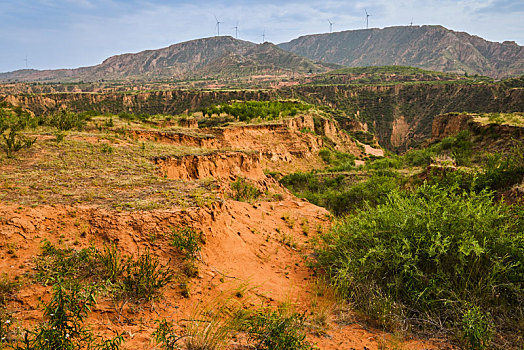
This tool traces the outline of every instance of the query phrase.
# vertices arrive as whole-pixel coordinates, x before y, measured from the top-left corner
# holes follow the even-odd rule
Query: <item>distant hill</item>
[[[283,50],[274,44],[266,42],[252,47],[245,52],[232,52],[220,57],[193,74],[197,77],[224,77],[245,76],[261,74],[271,74],[273,75],[285,73],[320,73],[339,68],[342,66],[334,64],[327,64],[320,62],[314,62],[311,60]]]
[[[221,36],[194,40],[173,45],[162,49],[142,51],[138,53],[113,56],[96,66],[73,69],[49,70],[21,70],[9,73],[0,73],[0,80],[7,81],[55,81],[66,82],[70,81],[129,80],[151,81],[167,79],[172,80],[194,78],[243,76],[253,74],[273,74],[285,72],[308,73],[317,73],[341,67],[337,65],[317,63],[281,49],[275,45],[268,43],[257,45],[253,43],[236,39],[229,36]]]
[[[495,43],[487,41],[479,37],[462,32],[456,32],[440,26],[399,26],[380,29],[369,29],[345,31],[333,33],[303,36],[286,43],[278,44],[283,49],[314,60],[338,64],[351,67],[396,65],[417,67],[435,71],[484,75],[496,78],[500,78],[524,74],[524,47],[512,42]]]

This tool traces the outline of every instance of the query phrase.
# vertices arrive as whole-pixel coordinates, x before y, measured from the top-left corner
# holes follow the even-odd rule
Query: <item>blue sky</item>
[[[334,23],[333,31],[365,28],[365,8],[371,14],[370,27],[384,27],[396,25],[408,25],[413,18],[413,24],[440,24],[448,28],[480,36],[491,41],[511,40],[524,45],[524,0],[427,0],[423,1],[402,0],[336,1],[332,0],[316,1],[273,0],[261,2],[245,0],[214,1],[208,0],[129,0],[0,0],[0,72],[26,68],[26,55],[28,68],[43,69],[72,68],[99,64],[106,58],[116,54],[160,48],[176,43],[197,38],[213,36],[216,32],[215,15],[221,22],[221,35],[234,35],[237,21],[239,29],[239,38],[260,43],[264,30],[268,41],[278,43],[290,40],[302,35],[329,31],[328,19]]]

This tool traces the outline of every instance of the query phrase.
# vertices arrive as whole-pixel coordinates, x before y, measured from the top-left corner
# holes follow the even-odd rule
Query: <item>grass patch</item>
[[[91,247],[78,250],[70,248],[60,248],[55,246],[48,241],[44,241],[41,248],[41,252],[36,259],[36,279],[44,284],[54,284],[60,281],[67,281],[80,280],[100,286],[106,286],[114,298],[129,300],[137,303],[150,301],[160,296],[160,290],[173,279],[174,273],[168,268],[161,265],[157,257],[153,256],[149,250],[137,255],[136,260],[131,256],[122,256],[114,245],[105,247],[101,250]]]

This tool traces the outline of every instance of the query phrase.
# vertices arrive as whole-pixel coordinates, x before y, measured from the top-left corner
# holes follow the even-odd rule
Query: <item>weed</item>
[[[6,273],[2,273],[1,277],[0,278],[0,308],[6,305],[7,303],[15,292],[19,289],[20,285],[20,283],[16,281],[11,281]]]
[[[294,228],[295,221],[291,216],[289,213],[284,213],[281,218],[291,230],[292,229]]]
[[[170,282],[174,276],[171,270],[162,266],[156,257],[152,256],[148,248],[145,253],[138,256],[137,260],[128,259],[123,266],[121,280],[123,297],[136,301],[150,301],[158,297],[159,290]]]
[[[190,350],[212,350],[225,348],[233,332],[236,328],[237,317],[239,305],[234,298],[221,296],[205,303],[201,303],[195,307],[190,318],[184,322],[185,332],[181,335],[177,334],[174,329],[173,324],[165,320],[157,321],[158,326],[154,333],[154,338],[156,342],[160,344],[163,349],[169,350],[177,348],[177,342],[183,342],[184,348]]]
[[[161,348],[168,350],[173,350],[178,348],[178,344],[175,344],[185,336],[178,336],[175,332],[173,323],[164,319],[156,321],[157,327],[153,334],[153,338],[157,344],[159,344]]]
[[[114,150],[112,146],[107,143],[102,143],[100,149],[102,153],[108,154],[112,154]]]
[[[297,248],[297,244],[295,239],[291,234],[287,234],[282,232],[278,232],[280,233],[279,242],[284,245],[287,246],[292,249],[296,249]]]
[[[485,313],[477,306],[469,306],[464,312],[462,316],[462,330],[463,336],[473,350],[481,350],[489,347],[490,341],[493,335],[493,324],[490,315]]]
[[[97,338],[88,328],[83,325],[96,301],[95,297],[96,291],[92,288],[86,289],[81,287],[76,283],[68,283],[58,280],[53,287],[53,295],[51,301],[44,305],[44,318],[47,320],[32,330],[26,330],[24,338],[18,341],[12,348],[16,350],[66,350],[87,349],[114,350],[118,349],[123,340],[122,335],[109,340],[102,340]]]
[[[171,238],[171,245],[184,255],[185,259],[192,260],[196,259],[201,249],[201,245],[203,242],[203,237],[201,232],[198,232],[189,226],[173,227],[172,229]]]

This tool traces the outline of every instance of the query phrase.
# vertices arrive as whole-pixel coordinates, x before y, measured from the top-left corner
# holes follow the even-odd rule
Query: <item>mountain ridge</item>
[[[9,82],[42,82],[147,81],[222,78],[266,75],[321,73],[344,66],[352,67],[393,65],[417,67],[428,70],[464,74],[478,74],[498,78],[502,78],[524,74],[524,47],[509,41],[501,43],[491,42],[464,32],[456,32],[439,25],[428,26],[404,26],[351,30],[339,32],[307,35],[276,45],[269,43],[257,44],[227,36],[203,38],[182,42],[158,49],[110,56],[98,65],[73,69],[39,70],[26,69],[0,74],[0,81]]]
[[[500,43],[488,41],[480,37],[463,32],[457,32],[438,25],[428,25],[424,26],[397,26],[393,27],[352,30],[330,33],[306,35],[278,45],[283,49],[311,59],[352,67],[369,66],[399,65],[416,67],[435,71],[486,75],[496,78],[501,78],[524,74],[524,47],[510,41]]]

